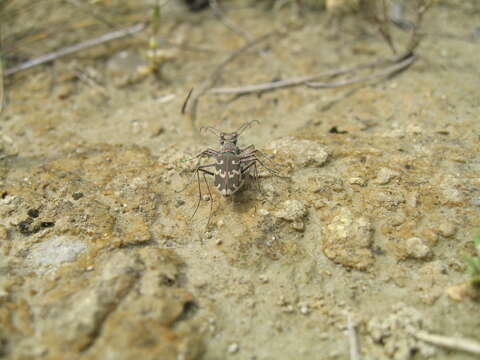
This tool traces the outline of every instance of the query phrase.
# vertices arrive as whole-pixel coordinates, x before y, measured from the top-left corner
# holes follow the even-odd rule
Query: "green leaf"
[[[478,253],[479,253],[478,255],[480,256],[480,232],[479,235],[478,233],[474,239],[475,246]]]

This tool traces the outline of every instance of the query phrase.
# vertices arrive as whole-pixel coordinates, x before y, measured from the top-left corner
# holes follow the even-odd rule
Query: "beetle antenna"
[[[244,131],[254,124],[255,123],[261,123],[257,120],[251,120],[251,121],[244,123],[236,132],[239,136]]]
[[[217,129],[209,126],[205,126],[207,127],[200,127],[200,132],[204,130],[207,131],[209,130],[210,131],[214,133],[215,135],[220,136],[221,133],[222,132]]]

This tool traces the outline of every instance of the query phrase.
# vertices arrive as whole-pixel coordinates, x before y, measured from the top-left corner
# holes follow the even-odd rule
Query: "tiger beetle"
[[[201,173],[209,194],[210,200],[210,214],[207,223],[207,228],[211,220],[213,205],[213,200],[209,185],[205,176],[209,175],[214,177],[214,184],[217,189],[223,196],[228,197],[234,194],[240,190],[244,184],[247,176],[252,176],[258,186],[258,177],[257,162],[273,175],[279,177],[284,177],[274,170],[265,165],[263,161],[257,156],[261,155],[271,161],[267,156],[260,151],[256,149],[254,145],[250,145],[242,149],[237,146],[237,141],[240,135],[254,123],[260,123],[257,119],[243,124],[237,131],[229,133],[220,131],[212,127],[201,127],[200,131],[210,131],[219,137],[220,146],[220,150],[208,148],[197,155],[198,162],[193,172],[192,178],[180,192],[186,189],[196,175],[197,179],[199,196],[194,212],[190,220],[194,217],[199,207],[202,198],[200,172]],[[204,165],[200,165],[200,159],[205,158],[214,158],[214,162]]]

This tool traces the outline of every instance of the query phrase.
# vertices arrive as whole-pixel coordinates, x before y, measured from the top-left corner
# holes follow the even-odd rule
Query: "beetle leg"
[[[215,163],[212,164],[197,166],[196,168],[193,175],[197,175],[197,179],[199,195],[198,201],[193,214],[190,219],[190,221],[192,220],[196,213],[199,207],[202,198],[201,191],[200,180],[200,176],[199,172],[201,171],[208,189],[209,190],[210,198],[211,196],[210,190],[208,184],[206,180],[206,174],[214,176],[214,173],[205,169],[216,165]],[[187,185],[187,186],[191,183],[191,179],[190,181]]]
[[[268,160],[273,164],[275,164],[275,163],[272,158],[263,152],[255,148],[256,147],[252,144],[241,150],[241,154],[244,156],[257,155],[257,154],[260,155]]]
[[[256,184],[257,188],[258,191],[261,192],[261,190],[258,178],[258,169],[256,165],[256,159],[253,159],[252,161],[245,166],[242,170],[242,175],[245,175],[249,169],[253,167],[253,178]]]
[[[185,186],[180,190],[175,190],[176,193],[180,193],[184,191],[191,183],[196,174],[199,170],[203,170],[204,171],[210,175],[214,176],[214,173],[203,169],[206,168],[211,167],[217,165],[214,163],[206,165],[199,165],[199,161],[197,164],[197,165],[193,171],[193,173],[191,177]]]
[[[210,174],[211,173],[205,170],[199,170],[202,171],[205,184],[206,184],[210,199],[210,211],[208,220],[206,225],[206,229],[207,229],[210,222],[213,210],[213,198],[210,189],[209,185],[206,178],[206,174]]]
[[[241,161],[244,162],[255,161],[259,163],[268,171],[273,175],[282,178],[288,178],[288,176],[281,175],[279,172],[265,165],[265,163],[260,160],[256,155],[255,153],[249,153],[242,157],[241,156]]]
[[[241,154],[248,151],[248,152],[255,151],[255,145],[251,144],[253,145],[250,145],[244,148],[245,149],[240,149],[240,152]]]
[[[202,197],[200,179],[199,172],[198,170],[194,173],[197,175],[198,193],[199,196],[198,199],[195,209],[192,215],[189,220],[189,222],[193,219],[199,207],[201,200]]]
[[[208,148],[206,149],[197,155],[196,154],[196,158],[207,157],[215,157],[220,154],[219,152],[211,148]]]

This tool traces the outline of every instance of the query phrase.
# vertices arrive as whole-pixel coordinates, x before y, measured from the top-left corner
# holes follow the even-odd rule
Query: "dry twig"
[[[77,7],[79,9],[87,14],[91,16],[100,22],[112,29],[115,28],[115,24],[111,22],[108,20],[98,12],[94,10],[91,6],[84,2],[81,2],[77,0],[63,0],[73,6]]]
[[[4,89],[3,72],[3,63],[1,57],[0,59],[0,115],[3,111],[4,105]]]
[[[432,0],[417,0],[417,6],[416,19],[412,31],[409,42],[406,48],[406,53],[413,53],[418,46],[420,42],[422,34],[419,30],[424,16],[427,10],[432,6],[433,2]]]
[[[390,31],[390,25],[388,21],[387,6],[385,2],[385,0],[383,0],[379,3],[381,3],[382,11],[381,10],[382,15],[382,19],[379,18],[377,14],[375,17],[375,21],[377,24],[380,33],[384,39],[387,43],[394,55],[397,52],[392,39]]]
[[[196,111],[198,104],[199,98],[208,92],[215,84],[218,80],[222,71],[227,65],[238,57],[238,56],[272,36],[276,32],[272,32],[263,35],[253,40],[237,50],[231,53],[225,60],[220,63],[201,85],[196,93],[192,98],[190,111],[190,115],[193,122],[195,121],[196,117]]]
[[[373,80],[384,78],[388,77],[406,69],[409,66],[415,61],[416,57],[412,54],[405,59],[401,61],[390,66],[383,70],[368,76],[358,77],[351,79],[337,82],[329,83],[307,82],[306,85],[313,88],[334,88],[348,85],[356,83],[367,82]]]
[[[213,11],[222,24],[232,31],[237,34],[241,37],[246,41],[248,42],[252,41],[252,37],[246,32],[240,28],[226,17],[223,11],[218,4],[217,0],[209,0],[209,5],[210,7]]]
[[[359,353],[358,345],[355,328],[350,314],[347,314],[347,333],[349,341],[350,355],[350,360],[360,360]]]
[[[388,61],[384,60],[369,63],[346,69],[337,70],[311,75],[272,82],[253,85],[249,85],[241,87],[219,88],[214,88],[209,91],[215,94],[246,94],[263,92],[300,85],[306,85],[313,88],[333,88],[348,85],[355,83],[369,81],[374,79],[387,77],[404,69],[411,65],[415,61],[415,56],[411,55],[406,58],[401,60]],[[370,76],[360,77],[348,80],[330,83],[319,83],[314,81],[323,78],[329,78],[338,76],[369,68],[373,68],[384,64],[392,64],[384,70]]]
[[[411,36],[404,52],[399,56],[392,60],[381,60],[347,69],[293,78],[279,81],[238,87],[223,87],[210,89],[209,92],[215,94],[248,94],[268,91],[295,86],[306,85],[313,88],[333,88],[385,78],[396,74],[408,68],[417,58],[414,53],[420,41],[419,31],[418,31],[424,15],[432,3],[432,0],[418,0],[417,16]],[[338,76],[369,68],[374,68],[379,66],[388,66],[382,70],[367,76],[360,76],[350,79],[334,82],[313,82],[319,79]],[[396,52],[388,27],[385,23],[388,19],[385,2],[382,0],[382,5],[383,21],[377,15],[376,19],[379,24],[381,34],[393,52]],[[208,90],[204,90],[203,94]]]
[[[479,355],[480,355],[480,343],[469,339],[450,337],[439,335],[431,334],[425,331],[411,329],[409,332],[413,336],[418,339],[438,346],[456,350],[458,350]]]
[[[3,62],[2,41],[2,28],[0,23],[0,115],[3,111],[4,107],[5,94],[4,96],[4,77]]]
[[[108,98],[108,93],[104,86],[97,80],[92,76],[78,67],[76,67],[72,69],[73,73],[80,81],[84,83],[88,86],[97,90],[103,97]]]
[[[100,37],[82,42],[78,44],[66,47],[57,51],[52,52],[31,60],[25,62],[11,68],[5,69],[5,77],[21,71],[43,64],[47,63],[68,55],[105,43],[125,37],[139,32],[146,28],[146,24],[142,23],[127,28],[108,33]]]

